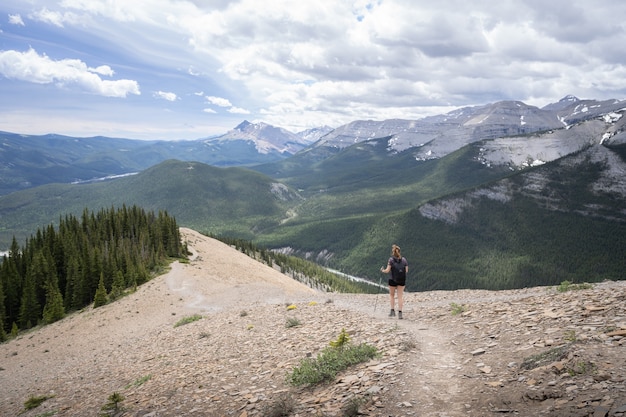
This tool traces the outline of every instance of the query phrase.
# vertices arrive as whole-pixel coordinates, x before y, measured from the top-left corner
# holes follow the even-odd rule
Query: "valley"
[[[465,108],[420,120],[357,121],[334,129],[325,129],[303,139],[271,126],[244,122],[222,137],[190,141],[139,144],[131,140],[111,140],[109,149],[105,138],[75,140],[63,158],[41,144],[54,143],[54,149],[62,149],[63,137],[41,137],[38,152],[47,155],[38,179],[40,184],[0,196],[0,248],[9,248],[14,237],[21,242],[67,213],[79,214],[86,208],[138,205],[150,210],[165,210],[175,216],[179,224],[212,235],[245,239],[276,251],[284,250],[334,269],[376,282],[379,262],[387,257],[392,242],[404,247],[418,277],[410,289],[416,291],[462,288],[507,289],[529,286],[623,278],[624,263],[620,248],[626,246],[626,189],[623,181],[626,164],[623,103],[617,100],[595,101],[567,97],[542,109],[512,101]],[[99,177],[115,176],[111,180],[88,183],[62,184],[48,173],[70,172],[75,183],[80,172],[73,168],[100,167]],[[27,158],[4,162],[4,179],[21,178],[20,184],[37,184],[26,177],[38,172],[34,164],[18,165]],[[25,154],[38,139],[4,135],[4,156]],[[272,135],[277,135],[276,147],[299,143],[300,148],[265,160]],[[98,152],[84,153],[90,140],[98,141]],[[245,155],[248,162],[236,161],[236,155]]]

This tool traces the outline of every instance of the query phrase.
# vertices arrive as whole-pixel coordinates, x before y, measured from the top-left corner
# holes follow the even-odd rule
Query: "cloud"
[[[245,109],[236,107],[231,107],[228,111],[229,113],[236,114],[250,114],[251,112]]]
[[[21,52],[13,50],[0,51],[0,74],[8,78],[38,84],[49,84],[53,83],[60,87],[74,86],[91,93],[109,97],[125,97],[130,94],[140,95],[139,84],[135,81],[126,79],[116,80],[104,80],[98,75],[113,75],[113,71],[107,66],[102,66],[95,68],[91,68],[81,61],[74,59],[53,60],[45,55],[40,55],[32,48],[25,52]]]
[[[227,99],[213,96],[205,96],[206,100],[210,103],[216,105],[220,107],[232,107],[232,106],[231,102]]]
[[[13,15],[9,14],[9,23],[14,25],[25,26],[25,25],[20,14],[17,14]]]
[[[233,106],[229,99],[213,96],[206,96],[205,99],[210,103],[219,107],[228,108],[228,112],[232,114],[251,114],[251,112],[243,108]],[[207,109],[204,110],[207,111]]]
[[[154,93],[155,97],[167,100],[168,101],[176,101],[178,98],[176,94],[171,92],[168,92],[158,91]]]
[[[626,27],[622,21],[626,11],[626,2],[607,2],[590,5],[582,0],[503,0],[496,2],[466,2],[459,0],[369,0],[300,2],[296,8],[290,0],[267,0],[260,8],[258,0],[148,0],[126,1],[68,0],[53,2],[42,0],[3,0],[0,10],[13,19],[12,26],[4,27],[7,41],[0,63],[0,74],[12,79],[72,86],[97,94],[139,95],[139,83],[150,91],[176,91],[188,97],[200,91],[211,93],[202,100],[184,100],[185,115],[219,114],[210,119],[232,125],[240,114],[294,130],[326,124],[336,126],[357,119],[418,118],[464,106],[513,99],[542,106],[569,93],[585,98],[623,98],[626,88],[620,82],[626,72]],[[82,61],[67,59],[53,60],[44,55],[14,57],[9,69],[6,62],[12,49],[21,51],[31,46],[54,57],[80,57]],[[101,62],[132,75],[132,80],[112,80],[115,71]],[[29,16],[24,29],[16,19]],[[92,69],[81,61],[96,62]],[[15,61],[26,68],[20,71]]]
[[[63,13],[55,11],[52,11],[44,7],[42,9],[35,11],[30,14],[30,17],[34,20],[50,24],[54,26],[60,27],[64,27],[65,23],[75,24],[80,23],[80,17],[73,13],[69,12]]]

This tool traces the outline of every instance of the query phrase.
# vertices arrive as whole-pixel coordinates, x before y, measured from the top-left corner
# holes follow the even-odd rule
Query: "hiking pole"
[[[379,283],[376,298],[375,296],[375,301],[374,312],[376,311],[378,295],[380,294],[380,290],[382,286],[382,276],[381,274],[379,281]],[[382,274],[382,271],[381,272]]]

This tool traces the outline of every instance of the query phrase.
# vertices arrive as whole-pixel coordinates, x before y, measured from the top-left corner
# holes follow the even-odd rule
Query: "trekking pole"
[[[380,293],[380,290],[382,286],[382,276],[381,274],[379,281],[379,283],[376,298],[375,296],[375,300],[374,313],[376,310],[377,304],[377,300]]]

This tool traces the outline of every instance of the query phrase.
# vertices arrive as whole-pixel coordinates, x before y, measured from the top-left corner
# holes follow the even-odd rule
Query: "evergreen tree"
[[[6,339],[5,325],[6,323],[5,308],[4,299],[5,299],[2,280],[0,280],[0,342],[5,341]],[[6,261],[6,256],[5,259]]]
[[[21,299],[19,317],[20,328],[27,329],[38,323],[41,308],[37,300],[37,297],[35,285],[35,280],[32,273],[27,273]]]
[[[94,298],[94,308],[100,307],[101,306],[107,304],[108,301],[106,287],[105,289],[104,282],[104,277],[101,273],[99,282]]]
[[[115,274],[115,277],[113,281],[112,288],[109,297],[111,301],[115,300],[119,298],[124,294],[125,284],[124,277],[122,271],[118,270]]]
[[[83,285],[84,280],[82,275],[77,257],[72,257],[68,260],[68,264],[66,270],[66,286],[64,298],[64,303],[67,311],[79,308],[84,305],[82,294],[84,290]]]
[[[5,299],[5,303],[6,323],[11,323],[17,321],[19,317],[21,293],[22,293],[23,279],[18,270],[16,260],[9,255],[8,259],[5,255],[0,265],[0,281],[2,282]]]
[[[0,283],[4,298],[4,309],[0,303],[1,327],[5,332],[9,323],[19,326],[15,331],[29,327],[42,321],[48,323],[62,318],[66,311],[82,308],[92,302],[97,306],[108,302],[107,290],[111,289],[111,298],[122,296],[126,288],[136,286],[149,280],[152,273],[158,270],[168,261],[168,257],[184,256],[177,223],[166,212],[148,213],[136,206],[123,208],[116,211],[113,207],[94,213],[85,208],[80,218],[70,215],[60,218],[58,231],[51,226],[38,230],[21,249],[14,239],[7,257],[0,263]]]
[[[46,303],[43,310],[43,319],[46,324],[52,323],[63,318],[65,314],[64,303],[63,298],[59,289],[54,280],[49,280],[46,285]]]

